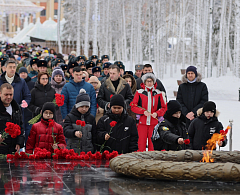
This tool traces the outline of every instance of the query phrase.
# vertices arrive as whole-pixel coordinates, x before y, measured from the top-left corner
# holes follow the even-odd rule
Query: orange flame
[[[203,151],[203,157],[201,161],[199,162],[205,162],[209,163],[210,162],[214,162],[214,159],[212,157],[212,152],[216,147],[216,143],[218,143],[222,140],[224,140],[225,135],[220,134],[216,133],[214,133],[211,138],[211,140],[210,138],[207,142],[206,149],[207,150]]]

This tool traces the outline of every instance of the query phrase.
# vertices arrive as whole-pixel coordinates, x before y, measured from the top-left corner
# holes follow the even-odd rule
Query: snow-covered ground
[[[228,68],[226,75],[218,78],[216,78],[216,72],[214,67],[213,70],[213,77],[203,79],[202,81],[207,84],[208,89],[209,93],[209,100],[213,101],[217,104],[217,109],[220,111],[219,120],[223,125],[225,129],[229,124],[229,120],[233,120],[233,131],[232,150],[240,150],[240,141],[237,139],[240,139],[240,101],[238,101],[239,97],[240,79],[234,76],[232,72]],[[171,79],[168,69],[166,74],[164,74],[164,78],[161,80],[167,92],[168,100],[175,100],[176,98],[173,93],[173,91],[177,91],[178,87],[177,80],[181,80],[182,76],[180,70],[182,66],[178,66],[177,71]],[[128,62],[126,65],[126,70],[132,70],[132,68]],[[220,150],[229,150],[229,144],[225,147]],[[207,68],[206,71],[207,73]]]

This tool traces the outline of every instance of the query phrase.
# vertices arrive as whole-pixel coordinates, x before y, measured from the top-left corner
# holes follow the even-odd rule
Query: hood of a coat
[[[196,82],[201,82],[202,78],[202,75],[199,73],[197,73],[197,77]],[[182,81],[183,83],[187,83],[188,81],[187,80],[187,76],[185,73],[182,77]]]
[[[47,85],[43,86],[43,85],[38,83],[38,81],[36,82],[34,87],[39,90],[41,91],[45,91],[45,90],[49,91],[51,89],[51,85],[49,82]]]
[[[63,80],[59,85],[52,77],[51,81],[51,85],[55,88],[61,88],[66,84],[66,80],[64,77]]]

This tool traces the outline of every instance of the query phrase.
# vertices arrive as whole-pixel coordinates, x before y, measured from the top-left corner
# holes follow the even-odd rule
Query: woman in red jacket
[[[140,151],[146,151],[146,143],[148,137],[148,149],[149,151],[154,150],[153,145],[151,139],[154,127],[158,124],[158,119],[162,118],[167,109],[167,105],[166,100],[165,93],[156,89],[157,86],[156,79],[155,75],[152,73],[147,73],[142,76],[142,81],[144,82],[140,85],[142,89],[137,90],[137,91],[131,104],[130,103],[132,111],[140,116],[138,127],[138,133],[139,137],[138,142],[138,146]]]
[[[62,126],[57,123],[53,120],[53,122],[49,121],[49,119],[54,119],[55,117],[55,104],[51,102],[47,102],[43,105],[42,112],[42,116],[41,121],[33,125],[28,138],[26,146],[26,153],[28,153],[32,154],[34,149],[38,147],[43,149],[44,148],[51,152],[52,154],[54,151],[54,149],[61,148],[65,148],[66,146],[65,136],[64,135]]]

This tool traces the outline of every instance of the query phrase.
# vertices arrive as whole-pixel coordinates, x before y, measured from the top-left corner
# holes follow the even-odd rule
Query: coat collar
[[[15,74],[14,78],[13,83],[17,83],[17,82],[21,81],[21,79],[18,73],[15,73]],[[1,80],[5,83],[7,83],[6,77],[5,79],[6,72],[4,72],[1,76]]]
[[[115,89],[115,88],[112,83],[110,79],[110,76],[105,82],[105,87],[114,94],[120,94],[120,93],[125,87],[125,86],[127,83],[121,76],[119,82],[116,92]]]
[[[51,85],[55,88],[61,88],[66,84],[66,80],[64,77],[63,80],[60,84],[56,83],[54,79],[52,77],[51,81]]]
[[[199,73],[197,73],[197,78],[195,83],[197,83],[201,82],[202,78],[202,75]],[[188,83],[187,79],[187,75],[185,73],[182,77],[182,82],[184,83]]]
[[[11,105],[14,111],[15,110],[19,110],[19,106],[15,100],[13,99],[11,103]],[[0,98],[0,113],[2,113],[6,112],[6,110],[5,106],[4,106],[2,101],[1,100]]]

